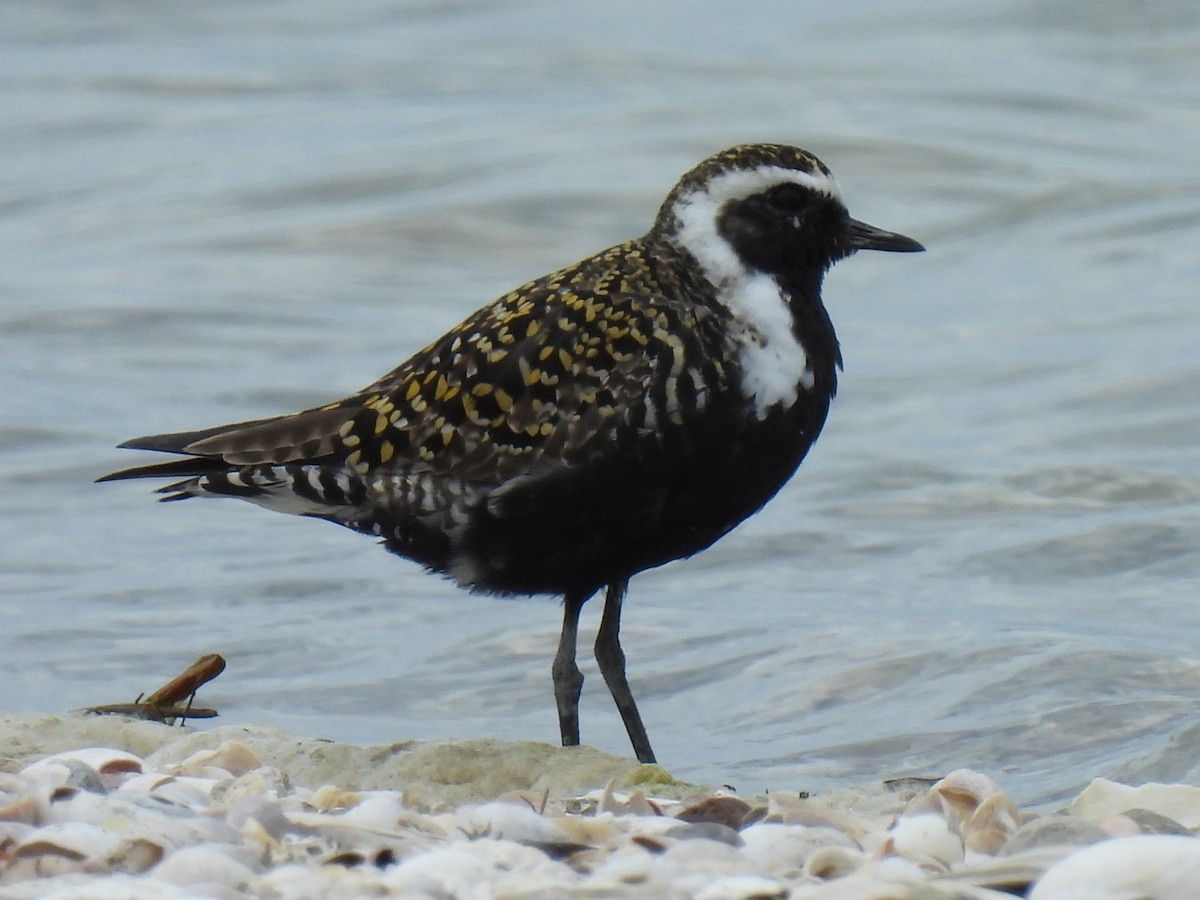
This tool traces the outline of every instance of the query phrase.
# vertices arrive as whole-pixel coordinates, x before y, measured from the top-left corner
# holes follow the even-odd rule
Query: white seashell
[[[106,790],[98,772],[80,760],[68,758],[45,758],[30,765],[20,772],[30,789],[46,794],[58,789],[73,790],[85,790],[95,793],[102,793]]]
[[[177,768],[179,774],[213,777],[237,777],[259,768],[263,765],[257,754],[240,741],[230,740],[222,743],[217,748],[197,751],[182,762]],[[216,773],[211,773],[213,769],[220,770]]]
[[[626,832],[617,830],[615,817],[609,815],[597,816],[579,816],[557,815],[547,819],[563,831],[571,843],[594,846],[603,844]],[[641,821],[654,821],[644,817]],[[665,821],[671,821],[665,817],[660,817]]]
[[[225,819],[228,824],[243,833],[247,827],[252,827],[256,824],[277,840],[281,839],[286,831],[294,830],[282,810],[282,805],[272,792],[265,794],[242,797],[227,806]]]
[[[266,860],[281,858],[284,852],[283,846],[277,833],[272,833],[256,819],[248,819],[241,826],[239,830],[244,844],[256,852],[257,857]]]
[[[739,849],[744,843],[737,831],[724,824],[713,822],[705,822],[689,823],[685,822],[678,825],[665,833],[665,837],[680,840],[706,840],[720,842]]]
[[[308,804],[314,809],[320,812],[326,812],[349,809],[359,802],[363,795],[359,792],[346,791],[334,785],[325,785],[312,793],[308,800]]]
[[[142,838],[136,838],[131,840],[123,840],[114,852],[107,857],[105,863],[109,868],[134,874],[139,874],[158,864],[164,856],[164,848],[158,843]]]
[[[737,875],[716,879],[694,894],[695,900],[785,900],[789,894],[789,888],[787,884],[757,875]]]
[[[1015,887],[1032,884],[1050,867],[1073,852],[1074,848],[1062,844],[1030,848],[1011,855],[968,861],[966,865],[955,868],[950,874],[935,876],[935,882],[940,884],[969,885],[981,888],[1012,891]],[[1002,893],[1001,897],[1007,897],[1012,895]]]
[[[668,894],[667,887],[679,896],[690,896],[717,880],[731,876],[756,874],[752,865],[739,849],[723,842],[700,838],[680,840],[668,846],[665,852],[652,856],[652,879],[661,882],[664,888],[659,894]]]
[[[38,825],[43,824],[50,804],[50,788],[32,791],[0,808],[0,823],[10,822],[31,825]]]
[[[178,886],[147,877],[134,875],[122,871],[84,880],[81,875],[67,875],[60,879],[42,879],[17,885],[5,885],[3,897],[7,900],[180,900],[183,896],[190,900],[200,900],[199,895],[192,893],[182,894]],[[207,895],[202,900],[217,900],[213,895]]]
[[[845,810],[834,809],[805,798],[776,794],[772,794],[768,799],[768,809],[767,820],[789,824],[832,828],[841,831],[856,841],[860,841],[862,837],[880,827],[881,823]]]
[[[854,872],[864,865],[867,858],[865,852],[849,847],[832,846],[815,850],[804,863],[803,874],[808,877],[828,881],[842,878]]]
[[[602,813],[607,812],[615,814],[623,814],[628,811],[626,795],[619,795],[613,792],[614,781],[610,780],[601,791],[597,802],[596,811]]]
[[[962,861],[964,857],[964,846],[962,838],[954,831],[942,816],[931,814],[900,817],[889,831],[881,852],[885,855],[897,854],[922,866],[937,869],[946,869],[951,865]]]
[[[318,868],[311,865],[289,864],[280,866],[263,875],[256,883],[259,896],[291,900],[327,900],[331,898],[344,898],[348,900],[381,896],[387,892],[381,884],[379,871],[370,866],[349,868],[341,865],[326,865]],[[419,900],[426,900],[426,896],[418,895]]]
[[[816,850],[829,847],[843,847],[858,850],[857,845],[841,831],[824,827],[789,826],[779,823],[759,822],[739,832],[744,843],[743,853],[760,871],[785,877],[793,877],[803,872],[807,861]]]
[[[944,815],[957,821],[961,817],[952,811],[949,802],[931,790],[912,799],[904,808],[902,815],[909,816],[928,814]]]
[[[1007,795],[998,792],[990,795],[977,805],[970,818],[961,823],[961,831],[966,847],[973,851],[994,856],[1020,827],[1021,815]]]
[[[166,804],[151,796],[121,791],[104,799],[108,813],[102,823],[104,827],[125,839],[144,838],[160,844],[169,850],[197,843],[228,843],[238,841],[238,833],[224,818],[208,808],[196,809]]]
[[[363,850],[373,850],[386,846],[406,856],[418,850],[425,850],[436,841],[446,840],[446,832],[441,823],[431,817],[405,810],[404,819],[386,828],[345,819],[343,815],[288,811],[284,815],[289,831],[299,831],[330,847]],[[456,831],[453,836],[461,838],[461,832]]]
[[[132,774],[140,774],[143,770],[144,764],[141,758],[125,751],[103,747],[93,747],[65,751],[47,756],[25,767],[23,774],[35,774],[44,769],[60,766],[69,767],[69,763],[78,762],[89,768],[99,776],[105,790],[110,790]]]
[[[664,849],[675,844],[680,838],[669,836],[682,824],[671,818],[670,817],[614,817],[609,821],[616,834],[610,845],[619,849],[632,844],[636,848],[635,853],[644,854],[649,846],[657,846]]]
[[[179,849],[169,855],[149,872],[154,878],[188,888],[197,895],[204,896],[207,889],[214,888],[231,888],[254,894],[251,888],[257,877],[250,865],[249,853],[240,848],[221,844],[197,844]]]
[[[1171,835],[1140,835],[1133,837],[1112,839],[1077,850],[1053,866],[1038,880],[1029,896],[1031,900],[1195,900],[1200,890],[1200,839]]]
[[[381,881],[403,896],[453,897],[457,900],[489,900],[499,892],[493,889],[492,882],[498,870],[511,871],[522,869],[533,870],[539,865],[555,866],[539,851],[508,842],[480,840],[469,842],[459,842],[411,857],[381,874]]]
[[[220,783],[216,780],[189,776],[171,776],[153,772],[136,776],[122,784],[116,795],[123,797],[132,797],[136,795],[148,796],[172,805],[186,808],[203,809],[212,805],[212,790]]]
[[[351,808],[342,813],[340,818],[345,822],[383,830],[396,830],[400,823],[412,815],[400,800],[398,795],[380,792],[376,794],[362,795],[362,799]]]
[[[898,856],[889,856],[884,858],[869,859],[859,871],[860,875],[871,876],[886,880],[897,881],[909,881],[915,883],[925,883],[929,876],[928,865],[922,865],[912,860]]]
[[[712,872],[718,874],[723,874],[740,871],[751,873],[752,867],[740,849],[724,842],[702,838],[680,840],[669,846],[660,858],[686,872]]]
[[[555,898],[576,897],[580,880],[579,875],[564,865],[551,863],[547,865],[544,855],[538,864],[528,863],[520,864],[514,869],[499,867],[493,877],[493,887],[487,898]]]
[[[74,822],[83,822],[100,825],[112,814],[113,805],[108,796],[80,790],[67,793],[59,788],[45,808],[43,818],[45,824],[62,824]]]
[[[865,871],[851,874],[845,878],[817,885],[800,885],[789,895],[789,900],[908,900],[918,898],[922,900],[967,900],[971,895],[960,891],[940,893],[920,883],[914,884]]]
[[[651,802],[643,791],[638,790],[629,795],[626,801],[626,812],[633,815],[642,816],[653,816],[662,814],[662,809]]]
[[[1143,833],[1137,823],[1123,812],[1105,817],[1096,824],[1106,836],[1111,838],[1130,837]]]
[[[653,879],[661,864],[659,855],[649,852],[644,846],[631,842],[619,845],[595,866],[588,881],[589,885],[597,888],[602,896],[618,895],[622,885],[644,885]]]
[[[647,815],[652,813],[645,812],[646,804],[645,796],[639,792],[628,794],[614,792],[613,787],[615,781],[610,780],[597,797],[595,811],[601,813],[612,813],[618,815]]]
[[[528,807],[496,802],[461,807],[454,816],[454,827],[449,829],[452,834],[455,829],[467,838],[483,836],[525,843],[569,843],[568,835],[557,826]]]
[[[288,787],[286,776],[278,770],[263,766],[235,777],[232,781],[224,782],[214,789],[214,798],[227,805],[231,805],[247,798],[254,799],[263,796],[275,797],[287,793]]]
[[[1078,847],[1106,839],[1106,834],[1100,827],[1084,819],[1063,815],[1056,815],[1032,820],[1019,828],[999,852],[1002,857],[1018,853],[1030,848],[1053,846]]]
[[[564,800],[563,805],[564,811],[576,815],[591,815],[600,811],[600,805],[604,800],[606,791],[610,792],[612,781],[606,787],[590,791]]]
[[[1002,794],[1001,788],[990,777],[968,769],[959,769],[953,771],[930,787],[930,794],[942,800],[956,820],[961,823],[971,818],[980,804],[993,795]]]
[[[0,821],[0,847],[9,848],[18,844],[37,829],[34,825],[22,822],[12,821]]]
[[[102,857],[113,851],[119,843],[119,839],[95,825],[79,822],[71,822],[38,828],[24,838],[13,850],[15,856],[35,855],[40,852],[52,852],[62,851],[64,855],[73,855],[81,858],[94,859]]]
[[[649,798],[640,790],[628,793],[614,791],[613,786],[616,782],[611,780],[601,789],[594,790],[562,802],[562,807],[565,812],[584,815],[599,814],[653,816],[663,815],[671,816],[685,805],[683,801],[667,798]]]
[[[6,878],[16,880],[85,870],[97,861],[104,859],[118,848],[120,839],[95,825],[83,822],[68,822],[37,828],[24,836],[9,853],[11,861],[6,867]]]
[[[1177,821],[1154,811],[1141,808],[1131,808],[1121,814],[1121,818],[1133,823],[1140,834],[1170,834],[1190,836],[1194,833]]]
[[[1147,809],[1174,820],[1191,830],[1200,829],[1200,787],[1178,784],[1166,784],[1150,783],[1135,787],[1129,786],[1097,777],[1078,796],[1067,809],[1073,815],[1098,821],[1106,816],[1136,808]]]

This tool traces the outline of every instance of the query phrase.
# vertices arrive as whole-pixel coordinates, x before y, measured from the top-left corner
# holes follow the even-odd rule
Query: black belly
[[[623,453],[615,453],[590,465],[547,471],[500,489],[475,511],[458,547],[448,549],[455,559],[423,559],[434,569],[447,570],[476,589],[501,593],[560,593],[595,590],[606,584],[703,550],[762,507],[794,473],[823,425],[829,401],[807,398],[791,410],[774,410],[763,421],[743,416],[714,418]]]

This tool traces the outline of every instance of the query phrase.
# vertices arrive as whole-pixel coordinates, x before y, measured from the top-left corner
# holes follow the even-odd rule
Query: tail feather
[[[107,474],[96,479],[97,483],[129,479],[190,476],[194,478],[228,472],[233,467],[216,452],[210,455],[206,453],[192,454],[188,448],[195,443],[245,428],[254,427],[273,420],[268,418],[189,431],[149,435],[132,438],[117,445],[118,449],[130,449],[189,455],[186,459],[132,467]],[[163,499],[181,499],[192,494],[186,494]],[[159,492],[166,493],[178,488],[172,486]]]
[[[223,470],[189,478],[157,488],[155,493],[167,496],[160,497],[160,502],[176,501],[198,496],[234,497],[253,501],[262,496],[281,483],[272,470],[252,471]]]
[[[97,479],[98,482],[146,478],[183,478],[156,489],[155,493],[166,495],[160,498],[163,502],[185,499],[196,496],[212,496],[233,497],[255,500],[285,484],[284,469],[272,466],[241,468],[231,467],[221,460],[195,457],[171,462],[136,467],[111,473]]]
[[[165,495],[159,498],[159,502],[169,502],[183,500],[198,496],[203,493],[199,478],[192,478],[173,483],[156,489],[154,493]]]
[[[190,476],[194,477],[224,472],[230,468],[228,464],[219,459],[196,457],[128,468],[104,475],[96,479],[97,483],[129,479]]]
[[[133,449],[184,454],[189,452],[186,448],[199,441],[219,435],[261,425],[272,420],[267,418],[238,423],[222,425],[199,430],[142,436],[129,439],[117,445],[118,449]]]

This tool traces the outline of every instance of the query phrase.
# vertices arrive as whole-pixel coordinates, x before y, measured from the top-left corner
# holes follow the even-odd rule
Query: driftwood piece
[[[87,707],[81,711],[86,714],[99,715],[124,715],[136,718],[172,724],[179,718],[181,726],[188,718],[211,718],[219,715],[214,708],[193,707],[192,703],[199,688],[219,675],[225,669],[226,661],[216,653],[203,655],[177,676],[149,695],[139,694],[134,702]]]

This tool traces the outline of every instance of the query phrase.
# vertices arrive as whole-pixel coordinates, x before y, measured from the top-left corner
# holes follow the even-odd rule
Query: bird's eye
[[[772,188],[768,193],[768,198],[771,204],[778,209],[790,213],[797,212],[807,206],[813,193],[802,186],[792,183],[784,183]]]

